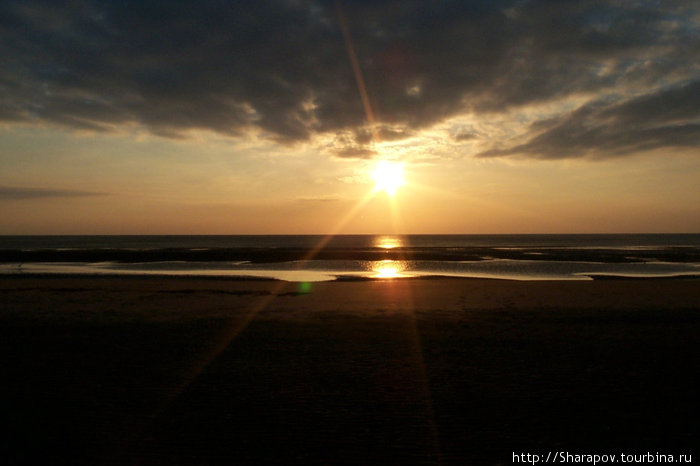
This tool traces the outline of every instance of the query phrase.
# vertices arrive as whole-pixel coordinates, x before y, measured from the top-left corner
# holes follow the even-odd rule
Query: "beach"
[[[14,276],[0,279],[0,350],[4,393],[0,402],[3,417],[2,464],[513,464],[513,454],[562,451],[581,454],[634,453],[690,454],[699,439],[696,377],[700,366],[700,286],[692,279],[629,279],[574,281],[527,281],[439,278],[338,281],[300,284],[269,280],[188,277]]]

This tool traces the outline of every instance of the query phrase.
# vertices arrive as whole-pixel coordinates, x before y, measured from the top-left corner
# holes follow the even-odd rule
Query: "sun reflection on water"
[[[397,236],[392,236],[386,235],[384,236],[379,236],[375,238],[374,242],[374,246],[378,248],[387,249],[391,249],[399,247],[404,247],[403,239]]]
[[[407,265],[404,261],[388,260],[384,260],[380,261],[369,262],[371,270],[373,273],[372,278],[398,278],[407,276],[403,273],[406,269]]]

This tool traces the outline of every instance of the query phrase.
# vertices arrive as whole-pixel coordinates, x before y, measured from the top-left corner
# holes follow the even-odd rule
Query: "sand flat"
[[[697,280],[643,280],[527,282],[462,279],[413,279],[314,283],[308,290],[297,284],[271,281],[179,278],[12,277],[0,279],[0,341],[7,392],[0,403],[6,418],[2,456],[12,465],[38,461],[61,464],[245,464],[300,461],[313,464],[512,464],[512,453],[553,449],[585,452],[652,451],[689,454],[699,436],[695,373],[699,370],[700,290]]]

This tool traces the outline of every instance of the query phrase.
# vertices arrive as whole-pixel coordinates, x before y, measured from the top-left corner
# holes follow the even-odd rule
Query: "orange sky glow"
[[[161,15],[148,15],[137,8],[90,0],[80,12],[68,6],[46,11],[40,4],[9,2],[0,12],[13,20],[0,51],[8,63],[0,72],[0,130],[0,234],[407,234],[700,232],[700,77],[692,47],[679,47],[700,38],[700,7],[694,2],[655,6],[645,16],[619,2],[602,2],[588,12],[563,5],[547,12],[530,3],[455,4],[451,8],[422,4],[377,8],[367,3],[282,2],[274,17],[268,8],[246,3],[185,12],[157,5]],[[558,25],[569,24],[565,41]],[[186,16],[192,28],[181,29]]]

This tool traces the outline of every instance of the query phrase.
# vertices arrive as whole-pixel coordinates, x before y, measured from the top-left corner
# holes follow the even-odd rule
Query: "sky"
[[[697,0],[523,1],[348,1],[80,0],[70,1],[6,0],[0,3],[0,234],[423,234],[700,232],[700,4]],[[391,195],[372,176],[381,162],[403,170],[402,183]]]

